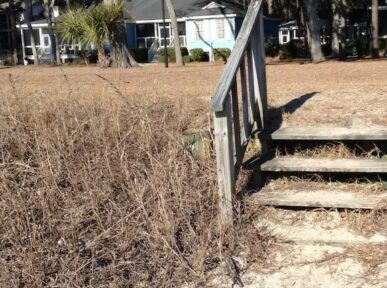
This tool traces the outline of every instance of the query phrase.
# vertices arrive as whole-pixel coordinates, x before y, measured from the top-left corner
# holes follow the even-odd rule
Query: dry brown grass
[[[0,287],[173,287],[189,283],[202,286],[206,283],[206,273],[218,265],[224,253],[236,253],[251,247],[249,254],[254,258],[265,249],[265,236],[253,235],[254,228],[247,225],[241,226],[235,239],[221,239],[219,234],[216,180],[213,157],[196,161],[184,147],[182,135],[189,128],[208,129],[208,115],[205,109],[209,94],[206,90],[213,82],[193,81],[188,86],[182,84],[189,72],[200,74],[200,67],[171,70],[164,75],[156,74],[162,70],[102,70],[94,68],[43,68],[17,68],[2,71],[0,108],[0,217],[2,221],[0,228]],[[238,223],[248,223],[246,212]],[[182,88],[175,92],[171,89],[175,84]],[[142,73],[149,73],[148,77],[139,79]],[[187,96],[188,92],[195,93],[195,98]],[[248,234],[252,237],[241,237]]]
[[[141,69],[126,70],[98,69],[94,67],[38,67],[23,67],[0,70],[0,215],[2,222],[0,229],[0,287],[172,287],[192,283],[202,288],[206,283],[206,272],[217,266],[224,253],[244,253],[252,260],[265,260],[272,237],[265,231],[257,232],[251,224],[257,207],[241,206],[235,239],[223,239],[218,235],[216,181],[213,158],[194,160],[184,146],[182,134],[192,130],[208,130],[210,126],[208,103],[224,65],[200,65],[165,71],[161,66],[146,66]],[[314,81],[319,78],[318,72],[310,74],[312,67],[328,77],[324,70],[339,64],[326,63],[321,65],[273,65],[268,67],[269,97],[272,106],[283,105],[289,100],[316,89]],[[344,82],[353,73],[343,68]],[[310,81],[303,81],[301,86],[297,80],[307,76]],[[325,84],[320,83],[317,88],[319,92]],[[358,67],[355,62],[347,67]],[[330,78],[330,85],[335,85]]]

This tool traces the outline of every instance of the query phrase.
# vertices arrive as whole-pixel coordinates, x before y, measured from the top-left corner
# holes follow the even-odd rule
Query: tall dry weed
[[[86,95],[82,98],[67,94],[47,95],[40,93],[21,95],[22,91],[12,86],[9,96],[1,99],[0,130],[0,217],[2,221],[0,228],[0,287],[169,287],[186,283],[198,283],[204,280],[203,272],[210,267],[217,255],[217,205],[213,159],[195,161],[185,149],[180,135],[185,124],[190,119],[174,103],[161,100],[152,101],[127,99],[118,95],[105,98]]]

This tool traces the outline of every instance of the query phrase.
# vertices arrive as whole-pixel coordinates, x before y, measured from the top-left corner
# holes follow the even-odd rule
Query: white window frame
[[[216,39],[224,39],[226,38],[226,34],[225,27],[226,27],[225,23],[225,19],[221,18],[219,19],[215,19],[216,35]],[[220,28],[222,29],[219,29]]]

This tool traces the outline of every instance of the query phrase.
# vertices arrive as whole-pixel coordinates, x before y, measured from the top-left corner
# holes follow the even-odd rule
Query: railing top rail
[[[234,47],[226,65],[223,72],[221,77],[216,91],[210,103],[210,107],[213,112],[220,112],[224,110],[225,104],[230,90],[238,70],[239,66],[241,62],[246,48],[250,39],[254,26],[257,22],[257,20],[262,4],[263,0],[252,0],[244,20],[238,36]]]

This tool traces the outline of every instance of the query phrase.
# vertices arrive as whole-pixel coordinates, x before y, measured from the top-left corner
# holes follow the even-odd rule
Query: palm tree
[[[79,42],[85,45],[89,44],[93,44],[97,47],[98,53],[98,59],[99,65],[105,67],[110,65],[110,59],[105,53],[104,47],[108,42],[111,50],[113,65],[123,67],[132,66],[136,66],[137,64],[124,45],[122,37],[124,29],[124,20],[122,11],[123,5],[123,1],[118,1],[107,4],[103,3],[90,10],[79,10],[69,9],[63,16],[62,20],[58,23],[57,28],[63,40],[74,42]]]

